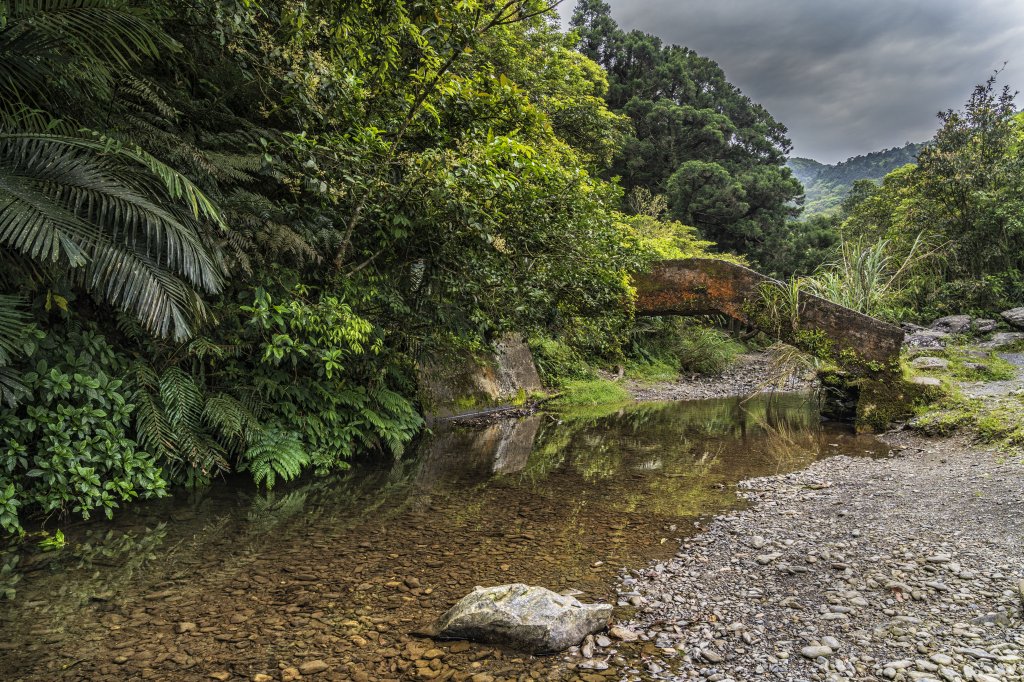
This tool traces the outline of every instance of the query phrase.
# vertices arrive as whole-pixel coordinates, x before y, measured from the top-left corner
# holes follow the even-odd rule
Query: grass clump
[[[624,375],[633,380],[644,383],[655,383],[672,381],[678,378],[680,371],[678,365],[663,359],[654,358],[648,359],[631,360],[627,362]]]
[[[605,379],[592,379],[565,382],[562,386],[560,394],[551,403],[557,407],[588,406],[625,403],[631,400],[630,394],[619,384],[613,381]]]
[[[697,320],[669,317],[643,319],[637,322],[631,334],[629,351],[630,363],[626,366],[633,379],[653,381],[673,379],[680,372],[712,375],[720,373],[730,365],[746,348],[723,332]]]

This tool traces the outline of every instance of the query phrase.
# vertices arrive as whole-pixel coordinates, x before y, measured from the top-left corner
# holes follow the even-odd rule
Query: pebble
[[[299,667],[299,672],[303,675],[309,675],[314,674],[328,670],[330,666],[325,661],[318,659],[317,659],[302,663]]]
[[[614,626],[607,631],[611,637],[627,642],[633,642],[639,640],[639,634],[630,629],[622,626]]]
[[[988,453],[973,451],[951,457],[934,445],[918,447],[910,436],[911,446],[894,445],[887,460],[856,460],[842,455],[818,462],[803,472],[742,482],[737,488],[751,507],[723,515],[700,527],[701,534],[685,540],[673,560],[624,572],[619,604],[643,596],[645,605],[616,627],[628,628],[646,642],[642,663],[627,653],[618,672],[626,680],[650,677],[697,682],[749,681],[770,679],[833,682],[880,678],[901,682],[1024,682],[1019,666],[1024,640],[1011,629],[1022,621],[1024,570],[1020,523],[992,500],[1024,500],[1024,469],[1001,467]],[[941,464],[914,461],[913,457],[943,459]]]

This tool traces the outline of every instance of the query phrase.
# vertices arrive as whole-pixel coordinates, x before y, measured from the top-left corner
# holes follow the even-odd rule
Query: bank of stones
[[[799,474],[746,481],[739,486],[752,508],[717,518],[701,534],[685,541],[673,560],[622,575],[619,608],[634,611],[617,626],[638,636],[642,653],[620,669],[624,679],[692,679],[716,682],[755,680],[856,680],[1018,682],[1024,679],[1024,628],[1021,620],[1024,591],[1024,467],[956,440],[933,443],[907,435],[891,435],[892,456],[882,461],[844,457],[822,460]],[[581,671],[599,667],[602,661],[623,662],[618,650],[636,646],[606,639],[579,652]]]

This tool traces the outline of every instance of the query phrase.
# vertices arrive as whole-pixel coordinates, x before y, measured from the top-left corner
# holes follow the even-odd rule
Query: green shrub
[[[681,370],[701,374],[717,374],[726,369],[744,349],[741,345],[719,330],[695,325],[688,328],[679,337],[674,352]]]
[[[538,370],[545,384],[549,386],[557,386],[567,381],[594,378],[594,373],[580,353],[569,345],[561,341],[546,337],[535,337],[530,339],[528,343]]]
[[[20,377],[27,390],[18,408],[0,413],[0,452],[4,456],[0,470],[0,526],[9,534],[22,534],[24,514],[37,510],[47,515],[75,513],[87,519],[97,508],[110,517],[120,503],[140,497],[154,497],[164,494],[165,484],[161,470],[152,455],[139,449],[129,435],[134,404],[121,379],[126,363],[100,335],[90,330],[46,335],[32,358],[35,367]]]

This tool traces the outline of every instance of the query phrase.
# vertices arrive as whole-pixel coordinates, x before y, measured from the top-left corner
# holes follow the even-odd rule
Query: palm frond
[[[159,203],[161,191],[156,179],[143,170],[124,162],[121,153],[97,153],[106,147],[96,141],[52,135],[24,134],[0,134],[0,244],[40,262],[48,262],[72,268],[72,273],[83,286],[107,302],[136,315],[153,334],[183,339],[192,335],[192,320],[202,319],[205,308],[192,286],[210,294],[220,291],[223,271],[201,239],[200,226],[193,217]],[[189,204],[216,210],[205,196],[203,202]],[[192,187],[185,179],[177,187]],[[178,175],[168,167],[164,174]]]
[[[123,0],[5,0],[0,9],[0,113],[11,114],[23,105],[54,107],[65,105],[70,83],[84,79],[92,83],[92,91],[101,90],[115,78],[117,73],[129,70],[144,59],[158,57],[161,51],[175,50],[179,46],[151,20],[149,11]]]
[[[14,356],[18,355],[21,337],[29,318],[24,309],[25,299],[15,295],[0,295],[0,368],[10,364]]]

